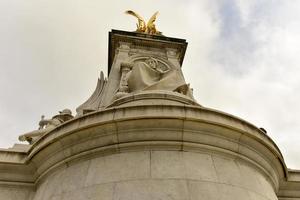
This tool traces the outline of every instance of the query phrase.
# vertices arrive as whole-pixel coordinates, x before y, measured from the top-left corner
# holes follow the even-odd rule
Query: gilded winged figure
[[[138,20],[137,26],[137,30],[135,31],[150,34],[161,34],[161,32],[157,31],[156,27],[154,23],[158,14],[158,12],[155,12],[149,20],[147,24],[146,23],[144,19],[138,14],[135,12],[131,10],[127,10],[125,13],[133,16],[137,18]]]

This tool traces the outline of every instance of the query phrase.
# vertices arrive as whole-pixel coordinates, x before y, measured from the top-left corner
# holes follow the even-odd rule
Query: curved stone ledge
[[[200,106],[196,101],[192,99],[185,95],[181,94],[177,92],[163,91],[158,91],[160,90],[154,92],[152,91],[144,91],[136,93],[131,93],[119,99],[117,99],[108,107],[123,106],[134,106],[153,105],[195,105]]]
[[[271,183],[277,192],[281,180],[286,179],[286,168],[281,154],[279,150],[272,140],[259,129],[251,124],[245,121],[228,114],[213,110],[197,106],[181,105],[147,105],[141,106],[140,105],[128,107],[114,107],[103,111],[92,113],[76,118],[48,133],[41,138],[31,147],[26,158],[20,161],[25,166],[29,166],[28,177],[31,173],[32,178],[23,178],[23,180],[32,181],[36,183],[51,171],[62,166],[68,165],[71,161],[130,151],[153,150],[166,150],[204,152],[213,152],[218,154],[222,154],[251,163],[264,174]]]
[[[273,184],[278,186],[279,180],[285,177],[283,159],[278,149],[270,139],[257,128],[246,122],[232,116],[212,110],[191,106],[167,106],[154,105],[149,106],[140,106],[121,108],[113,108],[100,112],[90,114],[74,120],[50,132],[34,144],[29,153],[28,162],[33,162],[38,166],[37,177],[41,176],[49,168],[58,163],[64,163],[64,160],[85,152],[97,150],[99,154],[101,151],[114,153],[126,150],[148,147],[154,149],[166,149],[179,150],[192,149],[196,150],[195,146],[189,149],[190,144],[203,144],[232,152],[237,153],[250,159],[262,167],[269,176],[272,177]],[[168,145],[171,140],[177,144]],[[154,145],[151,141],[158,141]],[[146,145],[145,141],[150,141]],[[135,145],[140,142],[140,145]]]

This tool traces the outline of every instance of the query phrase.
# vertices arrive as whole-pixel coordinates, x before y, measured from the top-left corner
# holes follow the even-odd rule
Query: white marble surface
[[[239,200],[243,199],[248,200],[276,200],[277,198],[273,189],[260,171],[250,164],[243,161],[221,155],[204,153],[187,152],[177,151],[140,151],[115,154],[72,163],[67,167],[62,168],[53,173],[40,184],[33,200],[64,199],[76,200],[85,199],[126,200],[158,200],[162,199],[173,200],[196,200],[200,199],[211,200],[218,199]]]

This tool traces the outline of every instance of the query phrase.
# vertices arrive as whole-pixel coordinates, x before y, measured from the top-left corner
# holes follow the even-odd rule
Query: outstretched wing
[[[155,12],[149,20],[147,24],[147,27],[152,27],[152,26],[154,23],[159,12],[157,12],[159,11]]]
[[[137,30],[139,32],[145,32],[146,28],[146,24],[143,18],[139,15],[133,11],[129,10],[125,12],[125,13],[133,16],[137,18],[138,19]]]
[[[126,12],[125,10],[125,13],[133,16],[137,18],[137,19],[142,21],[145,22],[143,18],[135,12],[131,10],[127,10]]]
[[[103,100],[104,91],[107,85],[107,81],[105,77],[104,79],[104,75],[102,71],[101,70],[100,77],[99,79],[98,77],[97,85],[95,90],[91,96],[88,100],[78,107],[76,108],[77,116],[80,116],[84,114],[87,112],[99,110],[99,106]]]

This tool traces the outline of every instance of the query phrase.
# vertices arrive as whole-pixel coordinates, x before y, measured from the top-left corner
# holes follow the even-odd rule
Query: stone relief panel
[[[123,62],[120,67],[121,75],[119,88],[116,93],[115,99],[117,99],[131,93],[137,93],[141,91],[160,90],[170,91],[180,93],[188,96],[192,98],[192,92],[188,84],[186,84],[183,76],[179,68],[178,69],[165,59],[160,57],[140,55],[136,56],[131,56],[127,62]]]

